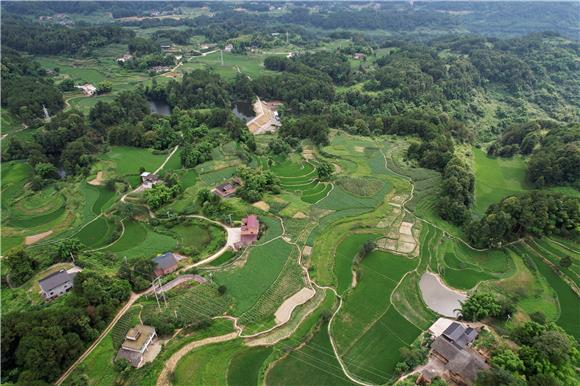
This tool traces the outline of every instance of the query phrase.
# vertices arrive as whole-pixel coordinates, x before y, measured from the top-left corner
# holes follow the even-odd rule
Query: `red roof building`
[[[260,225],[258,219],[256,215],[250,215],[242,220],[241,235],[240,243],[246,246],[256,242],[258,237]]]

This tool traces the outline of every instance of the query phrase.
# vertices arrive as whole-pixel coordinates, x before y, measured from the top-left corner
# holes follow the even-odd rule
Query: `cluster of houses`
[[[154,359],[159,352],[160,348],[155,328],[139,323],[127,332],[123,342],[116,355],[116,359],[126,359],[132,367],[138,368]],[[50,301],[67,293],[74,285],[74,277],[80,269],[76,267],[69,270],[62,269],[48,275],[39,281],[40,291],[43,298]],[[257,241],[260,231],[260,223],[256,215],[250,215],[242,219],[240,230],[240,240],[233,245],[236,249],[244,246],[248,246]],[[155,264],[154,275],[160,277],[177,271],[179,267],[179,260],[183,257],[169,251],[152,259]],[[214,193],[225,198],[233,196],[242,182],[237,177],[214,188]],[[154,173],[144,172],[140,176],[143,187],[150,188],[161,181]]]
[[[475,341],[479,334],[479,330],[475,328],[463,325],[462,323],[445,318],[440,318],[428,329],[433,339],[431,346],[430,359],[427,365],[423,367],[421,374],[417,381],[418,384],[430,384],[435,377],[441,377],[459,385],[470,385],[474,384],[479,372],[486,370],[490,368],[482,354],[472,347],[472,343]]]

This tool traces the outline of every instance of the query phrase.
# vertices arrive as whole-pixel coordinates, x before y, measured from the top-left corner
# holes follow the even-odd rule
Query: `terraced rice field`
[[[559,303],[560,313],[557,323],[566,331],[578,339],[580,338],[580,331],[577,329],[580,322],[580,315],[578,312],[578,304],[580,300],[579,296],[573,291],[569,284],[544,261],[537,253],[532,251],[528,256],[533,260],[539,272],[545,279],[556,294]]]
[[[437,263],[434,263],[435,270],[440,273],[445,282],[451,287],[462,290],[467,290],[472,288],[482,281],[503,278],[513,274],[515,269],[514,264],[509,254],[506,250],[498,249],[494,249],[481,252],[471,249],[464,244],[453,239],[446,239],[444,243],[437,248]]]
[[[307,161],[300,164],[287,160],[277,164],[270,169],[280,180],[282,189],[293,193],[300,196],[303,202],[312,204],[318,202],[328,194],[332,188],[331,184],[319,181],[317,175],[315,166]]]

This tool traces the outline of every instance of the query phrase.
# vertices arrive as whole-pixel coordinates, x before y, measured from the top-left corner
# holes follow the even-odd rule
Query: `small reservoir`
[[[233,104],[232,112],[239,118],[246,123],[253,119],[255,116],[253,105],[250,103],[239,101]]]
[[[151,113],[160,115],[167,116],[171,115],[171,108],[165,101],[157,100],[150,100],[148,101],[151,112]]]
[[[419,285],[423,299],[427,306],[438,314],[448,317],[456,317],[460,314],[458,310],[461,306],[461,303],[467,299],[467,295],[464,293],[450,288],[445,285],[437,274],[430,272],[425,272],[420,279]]]

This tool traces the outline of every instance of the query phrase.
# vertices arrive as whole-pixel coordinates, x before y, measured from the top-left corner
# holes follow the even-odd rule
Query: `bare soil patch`
[[[264,211],[269,211],[270,207],[266,202],[262,201],[259,201],[252,204],[252,206],[253,206]]]
[[[50,230],[45,232],[30,236],[27,236],[25,239],[25,245],[30,245],[35,243],[47,237],[53,233],[53,230]]]
[[[354,149],[355,151],[360,153],[364,153],[365,148],[361,146],[355,146]]]
[[[311,160],[315,158],[314,153],[315,152],[311,149],[303,149],[302,154],[303,158],[307,160]]]
[[[94,179],[88,182],[88,184],[95,186],[101,186],[104,180],[104,176],[102,171],[99,171]]]
[[[305,287],[299,291],[283,302],[280,306],[275,313],[276,324],[280,325],[285,323],[289,321],[293,311],[296,307],[305,303],[312,298],[315,294],[315,290]]]
[[[298,211],[298,212],[294,214],[293,218],[296,219],[303,219],[307,218],[306,214],[305,214],[302,212]]]

